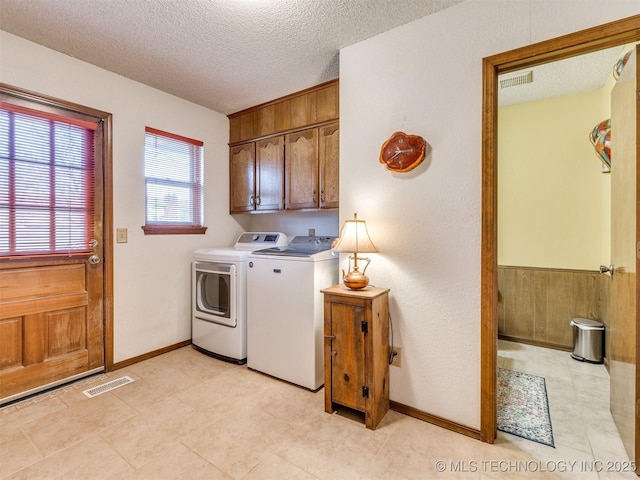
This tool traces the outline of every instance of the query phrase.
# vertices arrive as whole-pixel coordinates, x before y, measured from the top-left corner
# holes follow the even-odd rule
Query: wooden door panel
[[[0,381],[1,385],[0,391],[3,398],[21,392],[25,392],[37,387],[50,384],[85,372],[89,369],[86,351],[80,351],[54,358],[45,362],[5,369],[0,376]],[[37,382],[33,381],[37,378]]]
[[[87,277],[94,275],[93,268],[83,259],[77,259],[75,264],[51,265],[39,268],[32,267],[24,268],[0,269],[0,398],[5,398],[103,365],[103,329],[100,299],[91,305],[92,314],[88,314],[90,304]]]
[[[319,165],[320,173],[319,177],[320,181],[320,208],[339,208],[339,128],[338,123],[320,128],[319,135]]]
[[[287,135],[286,142],[286,174],[285,183],[286,187],[285,204],[286,209],[316,208],[318,204],[318,161],[317,128]]]
[[[51,358],[80,350],[86,350],[87,346],[86,335],[86,307],[77,307],[55,312],[46,312],[44,321],[46,325],[48,341],[46,354],[47,358]]]
[[[255,143],[249,143],[230,148],[230,212],[234,213],[251,211],[254,209],[253,202],[255,194]]]
[[[257,142],[256,147],[256,189],[257,201],[256,210],[282,210],[283,206],[284,180],[284,136],[279,136]]]
[[[0,296],[3,302],[11,300],[28,299],[39,296],[52,296],[57,294],[73,292],[85,292],[85,268],[83,264],[72,264],[70,265],[58,265],[54,266],[6,270],[2,272],[3,281]]]
[[[364,319],[364,307],[337,303],[333,302],[331,306],[331,314],[332,336],[332,350],[337,353],[332,355],[331,368],[331,378],[332,400],[340,404],[363,411],[365,407],[365,399],[362,395],[362,388],[365,384],[365,371],[364,364],[365,354],[364,335],[361,330],[361,324]]]
[[[611,278],[610,300],[609,351],[605,352],[609,359],[610,375],[610,406],[612,415],[628,455],[633,460],[640,461],[640,445],[638,441],[639,420],[634,408],[638,404],[637,339],[638,310],[637,305],[638,291],[636,246],[640,236],[638,232],[638,216],[637,189],[639,184],[637,163],[639,155],[637,140],[638,114],[638,65],[637,52],[633,53],[612,91],[611,97],[612,153],[611,186],[611,262],[615,267],[615,272]]]
[[[319,90],[316,93],[317,101],[316,112],[316,120],[318,123],[332,120],[339,118],[339,84],[335,84]]]
[[[18,366],[22,364],[22,348],[23,340],[22,336],[23,326],[23,318],[19,317],[17,318],[8,318],[0,321],[0,370]]]

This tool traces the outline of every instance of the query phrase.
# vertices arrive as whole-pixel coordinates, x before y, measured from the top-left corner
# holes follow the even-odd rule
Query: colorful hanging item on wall
[[[619,59],[614,66],[613,71],[613,76],[616,81],[620,76],[633,51],[634,50],[630,50]]]
[[[427,148],[428,147],[430,153],[430,148],[425,140],[421,136],[413,135],[408,135],[403,132],[395,132],[383,143],[380,153],[379,162],[386,165],[387,170],[394,172],[404,173],[412,170],[418,166],[424,160]]]
[[[595,126],[589,135],[589,139],[594,146],[597,155],[599,159],[603,164],[603,172],[610,172],[611,168],[611,120],[608,119],[601,122]]]

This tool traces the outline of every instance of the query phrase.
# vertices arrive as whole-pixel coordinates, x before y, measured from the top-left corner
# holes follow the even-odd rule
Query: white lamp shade
[[[372,253],[378,251],[372,242],[370,238],[367,230],[365,221],[361,220],[357,220],[357,216],[354,214],[354,220],[346,220],[337,243],[333,248],[333,251],[347,253]]]

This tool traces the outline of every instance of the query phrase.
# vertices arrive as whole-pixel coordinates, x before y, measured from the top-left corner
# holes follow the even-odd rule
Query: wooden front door
[[[638,306],[639,286],[637,276],[640,253],[639,207],[637,193],[640,186],[638,161],[640,157],[638,135],[640,105],[638,85],[639,65],[636,47],[611,93],[611,139],[612,143],[611,196],[611,261],[615,268],[611,280],[609,341],[607,354],[610,370],[610,404],[611,412],[630,459],[640,462],[639,421],[635,406],[640,405],[640,385],[637,368],[638,364]]]
[[[105,156],[105,119],[109,115],[94,111],[92,115],[72,113],[78,123],[94,124],[85,133],[92,150],[83,158],[92,158],[80,167],[74,158],[56,153],[64,141],[56,129],[61,123],[59,116],[70,113],[52,108],[39,118],[36,110],[34,126],[24,119],[34,107],[15,89],[0,85],[1,123],[11,141],[0,141],[0,217],[1,225],[0,237],[0,404],[103,369],[105,365],[104,290],[104,256],[103,235],[104,213],[103,163]],[[20,127],[31,136],[38,135],[39,153],[19,148]],[[80,234],[71,233],[73,222],[80,225]],[[51,251],[42,253],[41,242],[48,243]],[[20,184],[25,182],[37,184],[37,188],[30,188]],[[22,196],[32,196],[26,208]],[[23,237],[34,243],[20,246]],[[65,243],[65,254],[60,251],[60,243]],[[71,186],[69,178],[76,179]]]

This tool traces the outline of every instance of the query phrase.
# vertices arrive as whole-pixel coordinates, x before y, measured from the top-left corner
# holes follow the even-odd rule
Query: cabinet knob
[[[254,196],[252,194],[250,197],[250,205],[253,206],[254,206],[255,202]]]
[[[336,351],[331,351],[331,356],[336,356],[338,352]]]
[[[317,200],[317,190],[315,189],[314,188],[313,193],[312,201],[314,204]]]
[[[325,192],[323,188],[320,193],[320,202],[323,203],[324,203],[325,199]]]

